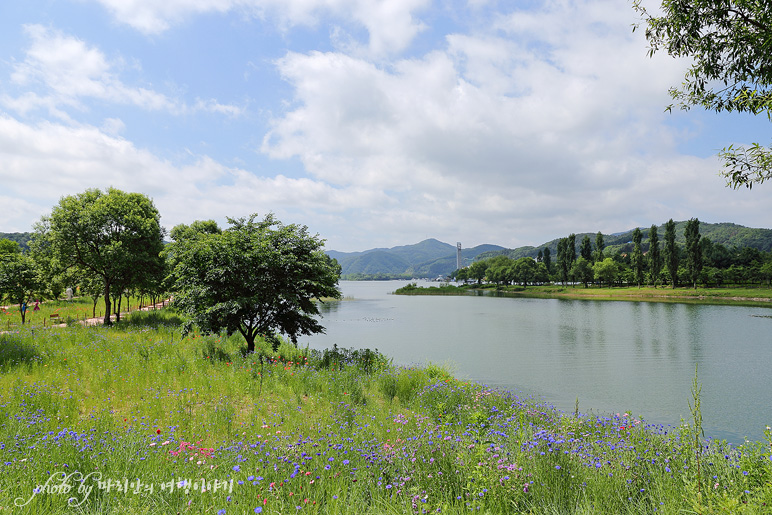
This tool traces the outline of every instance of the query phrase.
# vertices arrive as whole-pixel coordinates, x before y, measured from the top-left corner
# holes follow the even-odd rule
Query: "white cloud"
[[[64,113],[66,108],[85,109],[83,99],[93,99],[118,104],[132,105],[148,111],[163,111],[178,114],[201,111],[237,116],[243,114],[243,108],[219,103],[215,99],[199,100],[192,106],[146,87],[126,85],[120,78],[119,73],[124,66],[122,59],[109,60],[102,51],[77,38],[40,25],[26,25],[25,30],[31,41],[24,61],[16,64],[10,80],[19,87],[28,88],[40,87],[45,93],[39,94],[28,90],[17,98],[6,95],[2,98],[2,104],[22,114],[43,107],[59,119],[69,118]]]
[[[381,192],[356,188],[339,188],[306,178],[260,177],[241,169],[227,167],[206,156],[199,156],[187,164],[175,164],[159,158],[147,150],[137,148],[131,142],[91,126],[68,126],[47,122],[34,125],[24,123],[12,117],[0,114],[0,182],[4,185],[0,198],[3,202],[3,232],[31,230],[29,226],[20,225],[24,220],[37,219],[52,208],[62,195],[79,193],[88,188],[106,188],[111,186],[128,191],[138,191],[152,197],[169,227],[199,219],[245,216],[253,212],[265,213],[272,211],[294,218],[309,219],[312,213],[321,212],[337,213],[347,209],[360,209],[389,202]],[[120,129],[121,123],[117,120],[106,120],[107,127]]]
[[[544,10],[501,15],[491,33],[448,34],[445,48],[432,51],[422,57],[377,64],[365,58],[336,52],[288,53],[276,63],[283,78],[294,88],[295,95],[286,111],[277,115],[261,149],[275,159],[299,158],[315,178],[338,185],[378,189],[387,192],[396,204],[365,218],[385,236],[411,241],[403,232],[405,225],[415,229],[416,235],[458,231],[476,235],[478,242],[501,241],[501,233],[511,235],[510,245],[537,243],[551,231],[624,230],[630,223],[647,225],[706,211],[730,194],[715,176],[716,161],[677,155],[678,133],[666,126],[662,107],[668,103],[667,88],[682,78],[685,63],[665,58],[648,59],[642,35],[631,30],[634,13],[618,9],[613,1],[595,2],[549,2]]]
[[[161,2],[154,0],[96,0],[111,12],[116,19],[146,34],[157,34],[167,30],[174,24],[195,15],[236,11],[260,18],[270,17],[278,21],[279,26],[315,25],[328,15],[344,23],[352,23],[357,27],[364,27],[369,33],[368,43],[360,50],[376,56],[402,51],[425,26],[420,20],[416,19],[415,13],[431,5],[431,0],[216,0],[168,0]],[[351,45],[354,39],[349,37],[340,37]],[[339,35],[346,32],[339,26]],[[354,48],[361,45],[354,43]]]

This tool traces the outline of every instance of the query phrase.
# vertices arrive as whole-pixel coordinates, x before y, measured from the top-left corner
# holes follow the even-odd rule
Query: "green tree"
[[[655,289],[657,285],[662,266],[662,259],[660,251],[659,241],[657,227],[656,225],[652,225],[649,231],[649,250],[648,254],[649,268]]]
[[[636,227],[633,232],[632,239],[633,237],[634,248],[631,257],[631,266],[634,278],[639,288],[640,288],[644,278],[644,259],[642,251],[642,233],[640,229]]]
[[[591,261],[587,260],[584,256],[580,256],[575,263],[573,267],[572,274],[575,279],[583,283],[586,289],[589,283],[594,279],[594,273]]]
[[[569,265],[568,242],[568,238],[562,238],[558,241],[557,248],[557,272],[559,279],[565,286],[566,281],[567,283],[570,268]]]
[[[512,279],[512,272],[511,268],[514,262],[511,258],[503,255],[500,255],[487,260],[487,268],[485,276],[491,282],[495,283],[497,286],[501,284],[508,284]]]
[[[592,245],[589,235],[584,235],[584,236],[581,242],[580,249],[580,256],[584,258],[587,261],[591,263],[593,258]]]
[[[568,240],[566,248],[567,254],[567,264],[570,270],[576,260],[576,235],[572,233],[568,236]]]
[[[760,273],[762,278],[767,281],[767,285],[772,285],[772,260],[763,264],[760,268]]]
[[[25,324],[27,308],[31,300],[42,291],[42,286],[38,270],[33,260],[27,255],[17,252],[6,252],[0,255],[0,300],[6,299],[12,304],[17,305],[20,313],[22,326]]]
[[[308,234],[306,226],[280,224],[271,213],[259,222],[254,214],[248,218],[228,219],[231,227],[219,233],[205,233],[170,244],[167,253],[174,254],[174,305],[190,319],[185,328],[186,332],[194,324],[205,333],[241,333],[247,344],[247,352],[254,352],[256,336],[261,335],[271,337],[278,332],[285,334],[297,345],[297,336],[324,332],[324,327],[314,318],[320,314],[315,300],[341,297],[337,284],[341,268],[323,253],[323,240]],[[274,348],[278,347],[278,340],[273,339]]]
[[[752,0],[662,0],[661,16],[651,16],[641,4],[641,0],[634,0],[634,7],[642,16],[646,25],[646,37],[650,45],[650,56],[661,50],[672,56],[690,58],[692,63],[680,88],[670,88],[670,95],[686,111],[694,105],[718,112],[746,112],[755,115],[764,113],[772,120],[772,2]],[[749,188],[772,177],[772,149],[754,143],[749,147],[729,145],[718,154],[725,160],[723,174],[727,179],[728,185],[734,188],[744,185]]]
[[[678,279],[679,251],[676,245],[675,223],[671,218],[665,225],[665,248],[664,246],[665,262],[668,269],[668,273],[670,277],[672,288],[677,288]]]
[[[552,274],[551,252],[549,248],[550,247],[545,247],[544,250],[543,258],[543,262],[547,270],[548,274]]]
[[[6,238],[0,238],[0,256],[6,255],[17,254],[21,253],[20,245],[16,242]]]
[[[486,274],[488,265],[487,260],[474,261],[468,268],[467,276],[471,279],[476,280],[478,285],[482,285],[482,281],[486,276]]]
[[[525,287],[537,280],[538,270],[538,263],[529,257],[522,257],[515,261],[512,266],[513,272],[513,279]]]
[[[703,250],[700,243],[699,220],[695,217],[686,222],[684,235],[686,242],[687,272],[690,280],[696,290],[697,284],[703,265],[702,260]]]
[[[62,197],[58,205],[53,208],[50,216],[42,218],[37,225],[32,245],[34,251],[47,256],[64,268],[76,267],[101,279],[105,304],[104,324],[110,325],[112,290],[114,285],[124,287],[138,281],[149,268],[160,266],[160,253],[163,248],[163,230],[160,225],[160,215],[150,198],[138,193],[127,193],[110,187],[106,192],[95,189],[90,189],[80,194]]]
[[[596,248],[595,253],[596,251],[595,260],[596,262],[604,260],[604,249],[605,247],[604,238],[600,230],[596,235],[596,241],[595,246]]]
[[[595,279],[602,285],[605,282],[610,288],[617,279],[619,272],[618,264],[611,258],[606,258],[602,261],[597,262],[592,266]]]
[[[189,225],[183,224],[179,224],[172,229],[169,236],[175,241],[179,241],[194,238],[200,235],[207,234],[218,234],[222,232],[220,228],[214,220],[208,220],[204,221],[195,221]]]

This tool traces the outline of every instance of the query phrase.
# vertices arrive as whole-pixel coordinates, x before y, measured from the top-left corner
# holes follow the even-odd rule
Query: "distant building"
[[[456,269],[459,270],[462,268],[461,248],[461,243],[457,241],[457,264]]]

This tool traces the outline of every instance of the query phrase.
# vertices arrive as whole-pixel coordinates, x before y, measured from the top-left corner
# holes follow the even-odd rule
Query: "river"
[[[580,412],[602,414],[627,412],[650,423],[672,425],[691,420],[690,408],[692,383],[697,365],[705,435],[738,444],[747,439],[762,440],[764,427],[772,424],[772,308],[670,303],[519,298],[486,296],[400,296],[390,294],[407,281],[341,282],[341,287],[345,300],[324,304],[322,323],[327,332],[304,340],[311,348],[345,347],[378,349],[400,365],[435,363],[447,365],[458,379],[475,381],[541,400],[572,414],[578,398]]]

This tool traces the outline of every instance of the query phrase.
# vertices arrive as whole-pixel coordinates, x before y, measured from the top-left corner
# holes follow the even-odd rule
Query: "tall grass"
[[[138,314],[115,327],[38,329],[0,335],[0,509],[15,513],[359,513],[768,513],[772,502],[772,434],[768,443],[750,443],[738,448],[697,438],[693,424],[676,427],[650,426],[628,413],[605,416],[564,414],[542,403],[453,378],[442,366],[398,368],[378,352],[336,349],[320,352],[283,345],[274,354],[265,342],[259,343],[255,354],[243,356],[239,337],[190,335],[182,340],[173,314]]]

